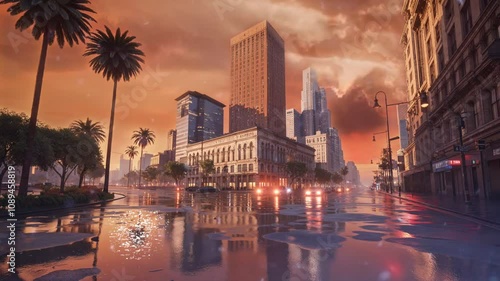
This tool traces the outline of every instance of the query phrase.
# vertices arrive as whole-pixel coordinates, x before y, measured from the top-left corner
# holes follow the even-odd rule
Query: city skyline
[[[197,90],[229,105],[230,79],[229,38],[263,20],[269,20],[282,36],[285,42],[287,108],[300,108],[301,73],[304,68],[312,67],[317,70],[320,84],[325,86],[332,114],[332,125],[338,128],[342,138],[347,159],[360,163],[369,163],[371,159],[377,159],[384,143],[371,143],[373,127],[384,128],[383,113],[371,109],[372,93],[384,89],[394,101],[404,99],[404,78],[398,69],[402,68],[402,59],[394,53],[401,53],[399,42],[403,19],[400,5],[388,2],[380,5],[372,1],[345,3],[341,2],[299,1],[290,5],[283,5],[277,1],[258,1],[254,3],[243,3],[229,11],[220,11],[213,7],[212,2],[202,2],[211,13],[193,11],[187,17],[185,12],[192,4],[167,2],[168,9],[151,9],[148,2],[137,8],[141,13],[131,12],[124,8],[101,3],[92,3],[98,22],[92,28],[101,28],[103,24],[130,30],[144,46],[146,61],[143,73],[136,79],[119,86],[112,169],[118,167],[119,155],[130,142],[131,132],[141,126],[160,132],[157,143],[146,149],[152,153],[165,150],[166,134],[176,124],[172,100],[187,90]],[[64,127],[74,120],[88,118],[108,125],[109,93],[112,86],[90,71],[87,60],[81,56],[84,47],[80,46],[61,49],[53,46],[49,48],[46,76],[43,86],[39,120],[53,127]],[[1,106],[19,112],[29,112],[36,67],[36,60],[41,44],[28,35],[14,30],[14,18],[8,17],[3,9],[0,28],[7,36],[0,39],[3,46],[0,56],[5,63],[0,80],[3,86]],[[377,35],[393,43],[385,46],[373,40],[373,31],[387,30]],[[384,18],[377,18],[369,14],[370,10],[384,13]],[[268,8],[257,17],[252,11],[263,6]],[[397,123],[394,110],[391,125],[396,129]],[[27,82],[22,84],[11,82],[17,78]],[[298,23],[294,20],[300,14],[303,22]],[[225,127],[228,131],[228,113],[226,114]],[[358,9],[352,9],[351,5],[358,5]],[[213,24],[199,24],[206,21]]]

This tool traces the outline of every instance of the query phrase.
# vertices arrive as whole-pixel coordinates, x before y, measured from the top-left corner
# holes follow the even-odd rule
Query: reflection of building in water
[[[185,213],[183,218],[176,217],[172,221],[172,267],[180,267],[182,271],[189,272],[200,270],[209,266],[229,263],[232,266],[223,266],[227,268],[232,268],[237,271],[242,271],[238,265],[244,264],[248,265],[248,255],[258,255],[258,220],[252,212],[251,195],[230,194],[226,197],[208,198],[202,196],[193,196],[186,201],[196,211],[192,213]],[[209,237],[208,234],[214,234],[220,233],[221,237]],[[239,272],[228,273],[238,277]],[[234,260],[240,261],[234,264]]]
[[[219,240],[208,239],[205,234],[213,233],[216,229],[205,228],[195,229],[192,224],[187,222],[189,216],[184,218],[186,222],[183,237],[183,250],[181,268],[183,272],[191,272],[203,269],[211,265],[219,265],[222,259],[220,249],[222,242]]]

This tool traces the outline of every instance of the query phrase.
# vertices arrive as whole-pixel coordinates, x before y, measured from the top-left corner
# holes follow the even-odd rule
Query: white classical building
[[[335,172],[334,161],[334,148],[333,144],[332,139],[327,133],[322,133],[318,130],[315,135],[307,136],[305,138],[305,144],[315,149],[315,158],[316,166],[321,168],[330,172]]]
[[[313,178],[313,173],[315,166],[314,156],[315,152],[311,147],[277,135],[269,130],[258,127],[252,128],[228,134],[208,140],[187,145],[187,163],[189,170],[187,177],[187,186],[201,185],[202,179],[199,163],[202,159],[210,159],[214,161],[215,167],[215,172],[207,177],[206,181],[207,185],[215,186],[220,188],[247,189],[262,187],[287,186],[288,182],[285,170],[285,164],[289,161],[297,161],[305,163],[310,172],[299,182],[294,183],[294,187],[311,185]]]

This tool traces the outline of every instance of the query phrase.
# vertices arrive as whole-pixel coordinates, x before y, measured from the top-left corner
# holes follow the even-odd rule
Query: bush
[[[44,207],[72,206],[75,204],[83,204],[98,201],[109,200],[114,198],[114,194],[106,193],[99,188],[94,186],[86,186],[81,188],[75,187],[68,187],[64,194],[61,194],[59,188],[43,188],[40,195],[30,195],[19,197],[21,196],[16,197],[16,208],[21,209],[25,208]],[[0,206],[2,209],[6,209],[8,205],[8,194],[2,194],[0,198]]]

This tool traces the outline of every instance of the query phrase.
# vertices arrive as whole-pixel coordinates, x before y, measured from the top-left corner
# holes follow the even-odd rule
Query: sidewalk
[[[401,193],[401,199],[402,199],[420,204],[426,205],[430,207],[444,210],[466,216],[489,223],[500,225],[500,200],[494,200],[492,199],[488,200],[480,199],[472,196],[470,204],[465,203],[463,196],[457,196],[455,199],[451,196],[435,195],[426,195],[406,193]],[[397,191],[392,194],[381,191],[383,193],[396,198],[399,198]]]

